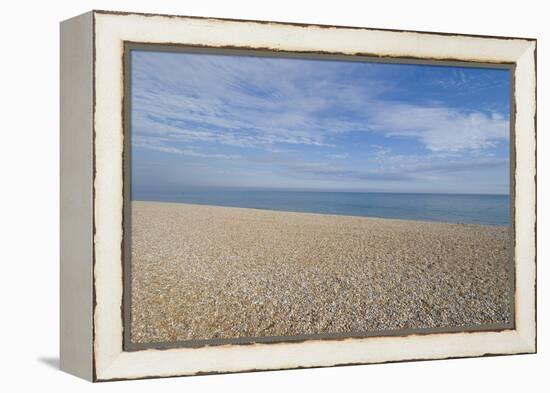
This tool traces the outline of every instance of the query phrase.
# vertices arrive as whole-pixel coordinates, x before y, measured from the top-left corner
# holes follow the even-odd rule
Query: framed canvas
[[[85,379],[99,381],[529,353],[536,353],[536,40],[532,39],[162,15],[94,11],[61,22],[61,369]]]

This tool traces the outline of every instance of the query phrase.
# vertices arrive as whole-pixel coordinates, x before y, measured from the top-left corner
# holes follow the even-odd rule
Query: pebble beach
[[[185,204],[133,201],[131,229],[131,341],[140,344],[173,341],[385,331],[399,329],[452,328],[510,323],[512,317],[511,280],[514,268],[510,262],[512,246],[509,227],[425,222]]]

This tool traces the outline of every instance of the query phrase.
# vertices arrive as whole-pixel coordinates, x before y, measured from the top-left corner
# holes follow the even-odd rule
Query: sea
[[[259,209],[326,214],[440,222],[505,226],[510,224],[510,203],[508,195],[468,194],[391,193],[357,192],[258,190],[228,189],[192,189],[173,193],[132,192],[131,200],[169,202]]]

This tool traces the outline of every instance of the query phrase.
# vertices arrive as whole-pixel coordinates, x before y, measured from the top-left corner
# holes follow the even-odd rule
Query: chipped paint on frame
[[[224,345],[195,348],[149,349],[126,353],[123,349],[123,317],[124,266],[123,209],[124,179],[127,174],[123,169],[124,156],[123,111],[124,84],[122,79],[124,42],[141,42],[167,45],[206,46],[222,49],[249,49],[266,51],[275,54],[368,56],[384,61],[395,59],[418,63],[440,61],[478,62],[517,67],[521,63],[522,95],[515,97],[524,115],[521,124],[514,118],[516,128],[527,134],[515,142],[526,140],[528,145],[519,149],[527,158],[535,146],[535,127],[529,128],[525,125],[532,111],[536,123],[536,105],[531,91],[536,87],[535,72],[523,55],[535,52],[536,42],[530,39],[446,34],[316,25],[308,25],[255,21],[223,20],[218,19],[95,11],[94,16],[94,289],[94,380],[112,380],[237,372],[435,359],[536,352],[536,340],[534,297],[529,284],[535,285],[534,253],[516,270],[517,282],[523,284],[516,293],[516,306],[522,313],[513,330],[497,331],[419,334],[415,332],[407,336],[358,338],[340,338],[330,340],[308,339],[299,343],[250,343],[246,345]],[[344,48],[345,39],[357,34],[370,35],[372,40],[383,39],[388,45],[361,49],[363,43]],[[340,43],[327,49],[317,44],[319,35],[339,36]],[[441,46],[441,40],[462,40],[461,51]],[[250,31],[269,29],[269,34],[255,37]],[[533,232],[524,231],[528,238],[534,233],[536,223],[533,205]],[[519,206],[525,214],[531,207],[528,201]],[[230,39],[219,38],[226,29],[231,31]],[[495,48],[494,57],[487,56],[487,48]],[[419,50],[419,40],[430,44]],[[516,179],[523,168],[514,168]],[[448,350],[440,351],[441,344],[447,344]],[[345,355],[333,354],[336,348]],[[246,39],[251,34],[257,42]],[[317,39],[307,41],[307,35]],[[520,260],[516,248],[516,262]],[[530,193],[534,184],[528,184]],[[299,30],[299,36],[292,36]]]

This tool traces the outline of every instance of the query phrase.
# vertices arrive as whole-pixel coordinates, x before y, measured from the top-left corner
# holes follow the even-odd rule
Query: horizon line
[[[221,190],[236,191],[244,191],[289,192],[304,192],[339,193],[358,193],[381,194],[404,194],[427,195],[479,195],[502,196],[510,196],[510,192],[506,193],[476,192],[441,192],[419,191],[378,191],[356,190],[313,189],[289,188],[250,187],[226,186],[192,186],[181,190],[165,191],[156,192],[154,191],[137,191],[137,193],[142,194],[173,195],[184,194],[185,192],[196,191]],[[133,189],[130,194],[136,193]]]

